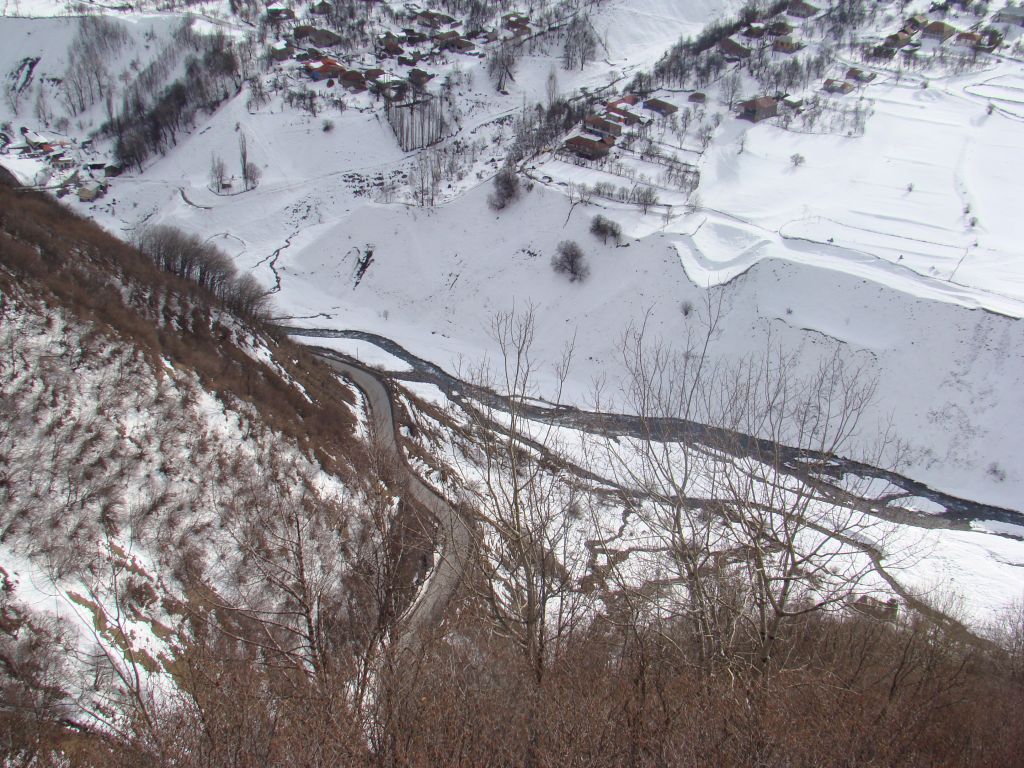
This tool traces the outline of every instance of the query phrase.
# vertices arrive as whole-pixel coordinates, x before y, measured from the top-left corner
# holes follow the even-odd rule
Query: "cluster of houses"
[[[507,13],[502,17],[500,28],[486,28],[464,31],[462,22],[447,14],[433,10],[418,10],[406,18],[413,25],[396,31],[386,31],[374,41],[374,63],[370,66],[346,66],[321,49],[339,45],[343,40],[336,32],[307,23],[293,25],[285,37],[270,47],[270,57],[277,61],[296,60],[302,63],[304,72],[313,82],[328,81],[331,86],[337,83],[353,92],[360,92],[371,89],[389,99],[402,99],[410,89],[422,89],[435,76],[417,66],[424,61],[435,61],[449,52],[482,57],[479,46],[499,41],[527,37],[533,33],[530,18],[523,13]],[[267,10],[267,19],[280,27],[286,22],[295,22],[295,11],[280,5],[270,5]],[[319,0],[308,9],[312,15],[329,15],[332,7],[329,0]],[[398,66],[411,68],[404,79],[386,72],[383,67],[387,61],[394,61]]]
[[[118,165],[103,161],[84,162],[80,156],[81,151],[89,148],[89,140],[78,143],[63,139],[50,138],[22,126],[18,138],[0,132],[0,155],[6,155],[34,160],[42,164],[59,197],[76,190],[80,201],[90,202],[102,197],[108,189],[107,179],[120,175],[121,169]]]
[[[983,31],[962,31],[947,22],[939,20],[930,20],[925,14],[916,14],[906,19],[900,29],[888,35],[877,45],[871,48],[869,52],[873,57],[881,59],[892,59],[901,50],[912,52],[920,49],[922,41],[931,41],[938,45],[942,45],[953,39],[952,45],[970,50],[989,52],[994,51],[1002,38],[997,30],[991,28]]]
[[[602,114],[589,115],[583,121],[581,133],[566,140],[563,145],[563,150],[578,157],[588,160],[595,160],[605,158],[622,134],[625,128],[648,124],[657,116],[667,117],[677,112],[679,107],[660,99],[652,98],[642,101],[636,95],[627,95],[606,103]]]
[[[785,54],[792,54],[802,49],[805,45],[794,37],[794,26],[784,18],[776,18],[760,23],[751,23],[739,32],[742,42],[731,36],[721,38],[715,46],[727,61],[739,61],[750,57],[756,45],[770,42],[772,51]],[[801,0],[792,0],[786,8],[786,15],[801,20],[814,17],[820,12],[819,8]]]

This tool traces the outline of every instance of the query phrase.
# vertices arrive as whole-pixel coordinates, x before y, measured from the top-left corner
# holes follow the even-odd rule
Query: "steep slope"
[[[199,685],[190,673],[214,674],[205,642],[229,633],[238,645],[231,656],[217,650],[218,663],[254,664],[254,657],[322,674],[369,650],[409,595],[405,558],[418,558],[412,525],[397,539],[389,527],[399,509],[388,470],[363,444],[363,411],[352,391],[301,348],[269,334],[258,318],[239,319],[199,287],[157,269],[146,258],[41,195],[14,189],[6,178],[0,185],[0,351],[0,679],[6,704],[0,726],[8,753],[25,758],[55,745],[92,751],[93,736],[150,732],[178,688]],[[370,581],[381,583],[381,563],[392,562],[388,596],[376,600]]]

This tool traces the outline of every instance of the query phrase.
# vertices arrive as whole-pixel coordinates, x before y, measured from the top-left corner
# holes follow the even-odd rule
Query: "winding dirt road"
[[[453,506],[420,478],[408,465],[397,439],[391,395],[382,382],[380,376],[369,371],[325,350],[318,350],[317,355],[336,371],[346,377],[364,393],[370,412],[373,438],[379,446],[390,452],[405,470],[408,492],[414,501],[433,515],[438,521],[441,538],[440,555],[433,569],[422,586],[416,599],[399,620],[398,645],[400,650],[409,649],[418,632],[436,625],[445,607],[458,585],[472,551],[473,537],[468,524]]]

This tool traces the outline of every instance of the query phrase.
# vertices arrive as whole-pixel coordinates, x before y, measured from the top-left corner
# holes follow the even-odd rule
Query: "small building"
[[[266,15],[269,21],[278,22],[289,20],[293,20],[296,18],[293,10],[278,4],[275,4],[268,7]]]
[[[783,97],[781,101],[782,105],[787,108],[792,110],[799,111],[803,109],[803,101],[800,97],[786,95],[788,96]]]
[[[592,160],[600,159],[606,157],[610,151],[611,145],[604,141],[600,141],[581,136],[574,136],[567,140],[563,145],[564,149],[576,155],[585,159]]]
[[[877,77],[875,73],[867,73],[860,69],[855,67],[850,67],[846,73],[846,79],[852,81],[860,83],[867,83],[873,81]]]
[[[765,96],[756,98],[739,103],[740,113],[740,119],[746,119],[756,123],[775,116],[778,114],[778,102],[776,98]]]
[[[628,126],[636,125],[645,121],[640,116],[630,111],[618,106],[607,108],[607,114],[623,121]]]
[[[292,56],[294,49],[290,42],[282,40],[277,42],[270,47],[270,56],[275,61],[284,61],[288,59]]]
[[[327,48],[333,45],[338,45],[341,41],[341,36],[336,32],[329,30],[314,29],[309,35],[309,39],[312,40],[314,45],[320,48]]]
[[[105,178],[112,178],[120,176],[123,171],[122,166],[115,164],[106,164],[103,170]]]
[[[411,69],[408,75],[409,82],[415,87],[421,89],[425,87],[430,80],[435,76],[421,69]]]
[[[637,105],[639,102],[639,97],[632,94],[628,94],[614,100],[607,102],[606,107],[610,108],[614,107],[633,106]]]
[[[445,25],[451,24],[455,22],[454,18],[446,14],[431,10],[421,12],[416,18],[418,22],[422,25],[433,29],[437,29]]]
[[[652,111],[664,117],[671,115],[677,112],[678,108],[674,105],[668,102],[656,98],[652,98],[645,101],[643,105],[645,109]]]
[[[791,54],[800,50],[804,47],[803,43],[796,41],[789,34],[775,39],[772,46],[772,51],[785,54]]]
[[[902,48],[911,42],[911,35],[906,32],[901,30],[901,31],[888,35],[883,41],[883,45],[886,47],[895,49]]]
[[[322,81],[327,79],[338,78],[346,74],[345,69],[336,61],[327,57],[309,61],[305,64],[305,68],[314,82]]]
[[[341,73],[338,77],[339,82],[348,89],[359,92],[365,91],[367,87],[365,74],[356,70],[348,70]]]
[[[971,32],[961,32],[956,35],[955,46],[973,49],[977,48],[983,43],[983,39],[981,33]]]
[[[820,9],[804,0],[792,0],[787,7],[786,13],[791,16],[804,19],[810,18],[816,15]]]
[[[702,105],[706,103],[707,98],[705,93],[701,92],[695,92],[690,94],[688,98],[688,102]]]
[[[333,9],[333,4],[328,0],[319,0],[310,6],[310,13],[317,15],[328,15],[332,13]]]
[[[717,46],[719,50],[727,60],[730,59],[735,60],[748,58],[751,54],[751,49],[732,39],[727,37],[718,41]]]
[[[765,27],[761,24],[754,23],[747,26],[741,33],[742,36],[749,39],[760,39],[764,37],[765,33]]]
[[[825,80],[823,87],[825,91],[835,94],[848,94],[854,90],[854,85],[848,81],[832,79],[831,78]]]
[[[594,115],[590,115],[583,119],[584,126],[587,130],[602,136],[620,137],[622,133],[622,125],[608,120],[602,117]]]
[[[923,39],[928,39],[937,41],[942,43],[954,36],[958,30],[950,24],[940,21],[933,21],[926,25],[923,29],[921,34]]]
[[[778,19],[768,24],[766,28],[767,34],[773,37],[777,37],[789,35],[793,32],[794,27],[784,20]]]
[[[89,183],[79,186],[77,193],[78,197],[81,202],[92,202],[102,197],[105,192],[105,188],[102,184],[96,183]]]
[[[928,17],[922,14],[918,14],[908,18],[904,24],[903,30],[911,34],[913,34],[921,30],[928,22]]]

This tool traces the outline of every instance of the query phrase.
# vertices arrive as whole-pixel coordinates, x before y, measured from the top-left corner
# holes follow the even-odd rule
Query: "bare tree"
[[[504,91],[508,80],[514,80],[514,70],[518,60],[518,52],[512,42],[503,42],[492,51],[487,63],[488,73],[494,83],[496,90]]]
[[[583,251],[575,241],[563,241],[558,244],[556,254],[552,258],[552,267],[556,273],[568,275],[570,282],[584,281],[589,275],[589,269]]]
[[[575,589],[586,560],[579,540],[583,518],[575,482],[558,459],[559,447],[553,425],[530,421],[528,404],[540,395],[537,382],[539,369],[532,352],[537,329],[533,309],[522,314],[502,313],[494,318],[490,330],[501,354],[494,370],[486,362],[470,376],[479,386],[500,391],[503,403],[500,410],[482,404],[472,410],[472,441],[458,467],[461,482],[467,493],[467,502],[477,509],[485,529],[479,584],[495,630],[518,646],[539,685],[551,660],[578,627],[590,599]],[[569,368],[573,350],[568,348],[552,372],[553,392],[544,393],[558,401]]]
[[[621,391],[625,407],[640,416],[640,433],[631,439],[605,443],[607,466],[621,488],[626,507],[643,522],[653,550],[666,555],[650,577],[671,588],[652,592],[634,584],[630,589],[656,603],[659,615],[675,617],[684,641],[703,664],[751,665],[759,672],[770,672],[786,630],[795,618],[844,603],[874,567],[874,555],[885,548],[887,528],[862,510],[868,483],[820,484],[834,473],[833,459],[870,445],[871,452],[857,457],[879,466],[888,447],[886,439],[857,446],[864,415],[874,393],[875,379],[864,364],[845,360],[838,349],[822,357],[812,372],[803,374],[799,358],[768,347],[765,354],[725,365],[711,355],[721,307],[709,300],[702,330],[689,323],[687,337],[676,351],[652,339],[643,325],[626,333],[621,348],[627,376]],[[695,424],[687,441],[666,434],[669,425]]]
[[[219,192],[223,189],[227,174],[226,164],[220,156],[213,155],[211,158],[210,170],[209,170],[211,182],[215,191]]]

